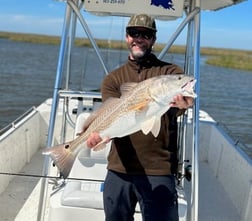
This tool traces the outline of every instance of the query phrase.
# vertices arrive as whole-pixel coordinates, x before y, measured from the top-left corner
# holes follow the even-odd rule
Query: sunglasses
[[[154,33],[151,31],[146,30],[146,31],[139,30],[135,29],[127,29],[127,33],[130,37],[135,38],[139,38],[140,36],[145,39],[148,40],[152,39],[154,37]]]

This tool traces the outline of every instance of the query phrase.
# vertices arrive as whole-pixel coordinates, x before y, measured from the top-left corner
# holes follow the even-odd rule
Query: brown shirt
[[[108,158],[108,169],[123,173],[139,175],[166,175],[176,172],[177,160],[176,154],[177,150],[177,115],[183,113],[175,108],[171,108],[162,118],[161,129],[159,134],[156,138],[150,133],[145,135],[140,131],[126,137],[113,139],[111,149]],[[127,63],[115,70],[105,77],[102,86],[102,98],[105,100],[110,97],[121,97],[120,86],[126,82],[139,82],[152,77],[160,75],[175,74],[182,74],[183,70],[176,65],[164,62],[156,58],[155,54],[151,54],[141,62],[137,62],[129,59]]]

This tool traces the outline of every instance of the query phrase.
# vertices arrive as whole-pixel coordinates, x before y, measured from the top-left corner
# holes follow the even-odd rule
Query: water
[[[2,128],[14,120],[32,106],[37,106],[46,99],[52,96],[57,65],[59,46],[49,45],[45,45],[17,42],[12,42],[4,39],[0,39],[0,100],[1,104],[0,113],[0,128]],[[221,123],[225,126],[235,139],[239,140],[248,146],[250,154],[252,153],[252,138],[251,134],[252,122],[252,95],[251,90],[252,72],[229,69],[205,65],[203,57],[201,67],[201,83],[200,108],[206,111],[217,121]],[[98,89],[104,75],[102,68],[94,54],[92,49],[76,48],[73,53],[73,71],[74,78],[70,78],[70,85],[71,89],[81,90],[85,87],[93,89]],[[123,62],[127,57],[128,52],[124,52],[103,50],[103,55],[108,65],[108,69],[113,70],[118,62]],[[174,55],[168,58],[173,62],[183,66],[183,56],[179,55]]]

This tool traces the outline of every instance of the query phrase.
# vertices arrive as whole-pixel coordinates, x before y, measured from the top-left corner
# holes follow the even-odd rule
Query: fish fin
[[[156,119],[152,128],[151,131],[154,137],[157,137],[160,131],[161,123],[161,119],[160,118],[156,118]]]
[[[106,137],[104,138],[103,139],[103,140],[97,144],[97,145],[92,148],[94,151],[98,151],[103,149],[107,146],[106,145],[110,140],[110,138]]]
[[[148,105],[150,101],[151,100],[144,100],[140,102],[129,107],[129,110],[132,111],[141,111],[145,109]]]
[[[49,155],[52,159],[55,165],[56,165],[65,180],[67,178],[72,168],[75,158],[75,154],[72,152],[70,147],[71,143],[71,142],[67,143],[66,143],[47,148],[41,153],[44,155]]]
[[[153,132],[152,133],[156,138],[160,130],[161,123],[160,118],[158,118],[154,116],[155,117],[153,117],[146,121],[142,123],[141,127],[142,131],[145,135],[149,133],[149,132]]]
[[[128,82],[123,84],[120,86],[120,91],[122,96],[123,96],[129,92],[131,92],[133,89],[134,88],[138,85],[138,83],[132,82]]]

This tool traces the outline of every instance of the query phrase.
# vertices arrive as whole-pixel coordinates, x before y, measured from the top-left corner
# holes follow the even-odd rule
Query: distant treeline
[[[220,66],[225,67],[252,71],[252,51],[246,50],[225,49],[219,48],[201,48],[201,55],[207,55],[208,57],[206,63],[212,65]],[[60,37],[43,35],[31,34],[16,33],[8,32],[0,32],[0,38],[4,38],[8,39],[12,41],[17,41],[34,43],[45,44],[60,44]],[[97,45],[101,48],[126,49],[126,45],[124,41],[120,41],[114,40],[110,41],[97,39],[96,41]],[[80,38],[76,38],[75,45],[81,47],[90,47],[91,45],[89,39]],[[178,46],[173,46],[169,49],[169,53],[180,53],[180,54],[185,52],[185,46],[181,46],[177,45]],[[157,52],[161,51],[164,46],[164,44],[157,43],[153,49]]]

